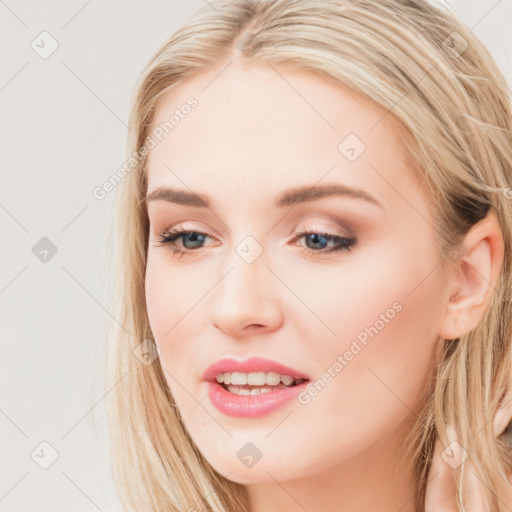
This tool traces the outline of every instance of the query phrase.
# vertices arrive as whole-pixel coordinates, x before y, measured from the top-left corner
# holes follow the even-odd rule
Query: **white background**
[[[0,173],[0,223],[2,231],[0,290],[1,323],[0,384],[0,511],[102,511],[121,510],[108,469],[107,448],[103,409],[108,401],[101,387],[101,352],[107,318],[104,259],[106,228],[112,205],[112,193],[101,202],[92,196],[93,188],[103,183],[124,161],[129,102],[135,81],[143,66],[168,36],[206,0],[142,1],[89,0],[57,2],[0,0],[0,79],[1,130]],[[461,0],[448,3],[488,46],[508,80],[512,84],[512,0]],[[60,46],[48,59],[42,59],[30,46],[43,30],[49,32]],[[40,468],[30,455],[44,440],[58,451],[58,459],[47,469]],[[32,248],[42,237],[50,238],[58,252],[45,264],[32,253]],[[35,452],[49,457],[50,451],[44,447]]]

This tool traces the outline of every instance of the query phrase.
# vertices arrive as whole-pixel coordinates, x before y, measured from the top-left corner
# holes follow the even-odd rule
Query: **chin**
[[[234,451],[234,457],[226,458],[226,454],[230,449],[217,454],[205,454],[205,457],[216,472],[234,482],[242,484],[271,483],[275,483],[275,478],[279,481],[290,480],[305,476],[311,469],[307,470],[304,459],[300,462],[305,466],[297,466],[297,451],[293,450],[293,454],[289,461],[281,455],[275,456],[262,454],[261,458],[255,462],[249,459],[244,463],[244,452],[240,453],[240,457],[236,454],[241,451],[238,447]],[[273,454],[277,453],[274,449]]]

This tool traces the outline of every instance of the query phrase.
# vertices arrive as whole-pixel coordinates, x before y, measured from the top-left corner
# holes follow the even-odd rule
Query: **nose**
[[[212,299],[213,305],[210,311],[212,324],[225,334],[235,338],[243,337],[249,334],[269,332],[277,329],[282,324],[283,318],[278,292],[278,280],[266,265],[266,259],[262,256],[250,263],[246,262],[235,253],[229,261],[229,267],[214,289]]]

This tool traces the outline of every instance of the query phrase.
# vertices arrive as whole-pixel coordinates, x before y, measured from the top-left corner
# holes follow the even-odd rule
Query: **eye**
[[[178,228],[174,229],[170,229],[166,231],[157,238],[156,246],[169,246],[174,256],[176,254],[181,257],[189,252],[197,249],[199,244],[203,243],[206,238],[210,238],[209,235],[199,231],[183,230]],[[179,247],[177,243],[177,239],[181,239],[183,245],[185,250]],[[190,241],[191,246],[187,246]]]
[[[304,231],[295,235],[295,240],[305,239],[307,244],[312,244],[309,246],[300,246],[302,252],[311,255],[317,255],[329,253],[335,253],[343,251],[350,251],[352,247],[356,242],[355,238],[344,237],[327,233],[311,231]],[[156,246],[169,246],[173,254],[181,257],[199,249],[206,239],[211,237],[205,233],[194,230],[183,230],[177,228],[166,231],[157,238]],[[182,247],[179,247],[178,240],[181,240]]]
[[[305,237],[306,243],[307,244],[311,242],[313,249],[309,246],[305,247],[301,246],[301,251],[305,253],[315,255],[319,253],[323,254],[330,253],[335,253],[343,251],[350,251],[352,247],[356,242],[356,238],[344,237],[327,233],[311,231],[305,231],[296,235],[296,240]],[[328,251],[324,249],[330,244]],[[315,249],[320,249],[320,251]]]

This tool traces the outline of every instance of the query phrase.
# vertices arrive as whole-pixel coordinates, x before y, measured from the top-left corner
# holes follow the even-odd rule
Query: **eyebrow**
[[[324,198],[336,196],[341,196],[354,198],[363,200],[382,208],[381,203],[371,195],[362,190],[339,184],[328,184],[320,186],[302,186],[289,189],[280,194],[276,199],[275,206],[279,208],[295,205],[301,203],[315,201]],[[161,200],[181,205],[202,208],[211,208],[211,202],[207,196],[184,190],[165,187],[159,187],[145,197],[147,202],[152,201]]]

